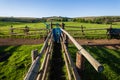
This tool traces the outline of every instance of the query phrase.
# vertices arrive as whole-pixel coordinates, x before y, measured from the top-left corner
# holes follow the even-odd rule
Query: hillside
[[[52,16],[50,17],[46,17],[38,18],[24,17],[0,17],[0,21],[5,22],[27,22],[31,23],[40,22],[55,21],[62,22],[60,21],[65,22],[71,21],[76,22],[90,23],[92,23],[103,24],[101,23],[107,24],[111,24],[113,22],[120,22],[120,16],[99,16],[85,17],[73,17],[73,18],[58,16]]]

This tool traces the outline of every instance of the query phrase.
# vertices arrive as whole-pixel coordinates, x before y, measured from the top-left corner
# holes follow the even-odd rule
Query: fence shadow
[[[88,51],[97,59],[100,63],[105,64],[110,67],[111,70],[117,74],[120,75],[119,70],[120,70],[119,65],[120,67],[120,59],[114,55],[113,56],[113,52],[108,51],[111,49],[107,50],[106,48],[102,47],[98,46],[100,47],[96,46],[92,47],[88,46],[88,47],[85,46]],[[99,79],[101,76],[101,79],[99,80],[105,80],[109,79],[105,77],[105,74],[100,74],[100,75]],[[88,67],[87,66],[88,70],[88,72],[90,68]],[[96,73],[95,76],[98,77],[96,75],[99,73]],[[116,51],[117,54],[117,52],[120,53],[119,51]],[[106,68],[104,65],[105,69],[106,69]],[[94,71],[93,69],[92,73]],[[94,73],[91,74],[94,75]]]
[[[12,54],[19,46],[15,46],[10,49],[10,50],[5,51],[5,49],[6,49],[10,46],[0,46],[0,62],[7,61],[7,60]]]
[[[64,60],[62,55],[61,44],[59,43],[54,43],[52,57],[50,66],[50,70],[49,73],[50,71],[49,78],[47,79],[52,80],[66,80],[66,78],[65,74],[63,70],[63,68],[65,64],[63,60]]]

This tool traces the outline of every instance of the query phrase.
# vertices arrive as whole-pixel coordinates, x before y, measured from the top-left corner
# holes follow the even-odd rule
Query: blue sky
[[[94,16],[120,16],[120,0],[0,0],[0,16],[7,16],[11,17],[9,16],[20,17],[41,17],[56,16],[73,17],[77,17]]]

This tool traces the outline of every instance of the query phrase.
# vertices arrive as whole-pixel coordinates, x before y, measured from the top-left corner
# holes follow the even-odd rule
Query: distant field
[[[92,67],[86,59],[85,64],[85,71],[83,73],[83,77],[82,75],[83,79],[81,80],[120,80],[120,57],[119,52],[120,54],[120,49],[112,50],[114,49],[109,49],[104,47],[94,46],[84,46],[85,49],[96,59],[102,64],[103,64],[104,68],[104,71],[101,73],[97,73],[93,67]],[[71,52],[72,57],[75,63],[76,58],[75,60],[77,49],[74,47],[76,46],[70,45],[69,44],[69,49],[68,47],[70,54]]]
[[[95,39],[103,39],[107,38],[107,33],[106,35],[107,31],[106,29],[110,27],[110,24],[98,24],[84,23],[70,22],[66,22],[68,23],[65,23],[67,27],[65,28],[73,37],[80,38]],[[112,26],[112,28],[120,28],[120,24],[118,23],[114,23]],[[72,27],[74,28],[69,27],[70,26],[77,26],[80,28],[76,28]],[[84,27],[83,29],[83,33],[80,27],[82,25]],[[98,29],[103,29],[101,30],[97,30]],[[95,28],[96,30],[94,30]]]
[[[0,46],[0,80],[24,80],[22,79],[26,76],[25,75],[27,72],[31,64],[31,50],[36,49],[40,50],[42,46],[43,45],[23,45],[19,46]]]
[[[108,31],[106,29],[102,30],[85,30],[88,29],[96,29],[109,28],[110,26],[110,24],[96,24],[86,23],[70,22],[64,22],[65,24],[65,26],[69,26],[64,28],[66,29],[64,30],[67,30],[73,37],[77,38],[81,38],[94,39],[102,39],[107,38],[106,32]],[[36,29],[40,29],[44,28],[45,29],[46,27],[44,23],[27,23],[11,22],[0,22],[0,37],[11,37],[10,32],[10,27],[12,24],[13,28],[25,28],[23,27],[27,26],[31,29],[29,30]],[[24,35],[24,31],[22,30],[14,30],[16,36],[12,36],[12,37],[17,38],[40,38],[45,36],[46,35],[47,35],[45,30],[36,31],[32,30],[34,31],[29,31],[29,35],[25,36]],[[120,23],[118,22],[114,23],[113,23],[112,27],[115,28],[120,28]],[[81,24],[83,26],[84,28],[83,27],[84,32],[81,31]],[[52,22],[55,23],[62,23],[60,22]],[[70,26],[74,26],[72,27],[68,27]],[[76,25],[77,27],[76,29],[75,27]],[[50,23],[49,21],[48,23]],[[53,27],[55,27],[54,25]],[[84,36],[83,34],[84,33]]]
[[[25,35],[23,30],[19,30],[26,27],[24,26],[27,26],[31,29],[37,29],[35,28],[40,29],[46,28],[44,24],[45,23],[26,23],[12,22],[0,22],[0,37],[5,38],[3,37],[7,38],[5,37],[19,38],[39,38],[44,36],[45,34],[46,36],[46,31],[30,31],[30,37],[29,35],[27,36],[23,36]],[[17,30],[14,30],[14,32],[16,36],[11,36],[10,32],[10,28],[12,24],[13,28],[17,28]]]

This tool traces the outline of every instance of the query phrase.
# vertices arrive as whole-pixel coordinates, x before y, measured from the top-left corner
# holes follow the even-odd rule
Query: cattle
[[[113,39],[111,38],[120,39],[120,29],[114,28],[111,28],[107,29],[107,32],[108,38]]]
[[[60,37],[62,32],[60,28],[55,28],[51,31],[53,32],[53,36],[54,42],[59,43],[60,43]]]

